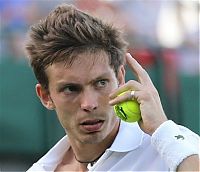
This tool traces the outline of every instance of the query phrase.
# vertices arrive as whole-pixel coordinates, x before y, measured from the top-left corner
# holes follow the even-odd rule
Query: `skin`
[[[71,149],[67,152],[68,158],[64,158],[62,164],[58,166],[57,170],[66,169],[86,171],[87,163],[83,164],[78,163],[75,159],[74,154],[78,160],[85,161],[93,161],[103,153],[112,143],[117,133],[119,125],[119,120],[114,114],[113,107],[109,105],[109,94],[121,84],[122,85],[125,83],[124,78],[124,69],[122,65],[120,68],[117,77],[113,70],[109,64],[107,54],[104,52],[100,52],[95,54],[83,53],[85,54],[80,54],[70,67],[68,66],[64,66],[64,63],[56,63],[48,67],[46,71],[49,81],[49,91],[44,90],[40,84],[37,84],[36,89],[37,93],[45,107],[49,109],[55,109],[56,112],[61,124],[66,131],[70,141]],[[82,127],[81,123],[88,120],[103,120],[103,124],[97,132],[89,132]]]
[[[140,126],[143,131],[148,134],[152,135],[152,134],[163,122],[167,121],[167,118],[163,110],[159,96],[159,95],[150,78],[146,71],[142,68],[140,64],[128,53],[127,52],[126,59],[127,63],[132,71],[138,79],[138,81],[133,80],[129,80],[128,82],[117,89],[110,95],[110,105],[113,105],[127,100],[130,99],[130,91],[120,96],[116,96],[125,91],[132,90],[136,91],[135,92],[134,97],[138,102],[140,105],[141,114],[142,118],[142,121],[140,121]]]
[[[82,161],[92,161],[101,155],[112,143],[118,132],[119,122],[114,114],[112,106],[116,104],[130,99],[130,91],[120,96],[116,96],[127,90],[135,90],[134,98],[139,101],[142,119],[139,123],[142,130],[151,136],[155,130],[167,119],[162,107],[159,95],[150,78],[146,71],[141,66],[130,54],[126,54],[126,60],[129,67],[137,77],[139,80],[131,80],[125,83],[125,71],[123,66],[120,66],[117,76],[109,65],[107,56],[105,52],[102,51],[95,54],[83,53],[85,54],[80,54],[76,61],[69,67],[64,66],[63,63],[55,63],[48,67],[46,71],[49,81],[49,91],[43,89],[40,84],[36,84],[36,91],[44,106],[49,109],[55,109],[61,124],[67,132],[71,146],[64,157],[62,162],[57,167],[56,171],[68,170],[77,171],[87,171],[87,163],[79,163],[75,158]],[[194,155],[185,159],[178,167],[178,171],[183,171],[189,169],[194,171],[198,171],[198,167],[193,164],[198,164],[198,157]],[[79,124],[88,119],[90,120],[99,119],[104,121],[98,132],[88,132]],[[68,85],[74,85],[78,86],[79,91],[75,91]]]
[[[200,163],[199,156],[197,155],[194,155],[190,156],[188,158],[184,159],[182,163],[178,166],[177,171],[188,171],[186,172],[190,171],[194,171],[199,172],[200,170]]]

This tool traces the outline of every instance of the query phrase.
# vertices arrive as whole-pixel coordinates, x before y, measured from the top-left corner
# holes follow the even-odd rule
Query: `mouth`
[[[104,122],[104,120],[94,119],[89,119],[91,120],[86,120],[80,123],[81,127],[84,131],[92,133],[93,132],[97,132],[101,130],[99,129],[101,129]]]

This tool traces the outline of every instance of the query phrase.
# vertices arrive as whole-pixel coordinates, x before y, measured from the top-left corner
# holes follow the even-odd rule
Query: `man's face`
[[[118,87],[118,80],[112,68],[110,67],[108,58],[106,52],[100,52],[95,54],[84,53],[78,55],[77,59],[73,62],[72,66],[65,66],[65,63],[61,62],[53,64],[46,69],[46,71],[49,81],[49,91],[50,97],[54,105],[59,119],[63,127],[66,131],[70,139],[72,139],[84,143],[96,143],[100,142],[108,136],[113,131],[115,126],[118,124],[118,120],[114,114],[113,108],[108,104],[109,100],[109,95],[112,91]],[[120,75],[122,79],[120,82],[125,79],[120,69]]]

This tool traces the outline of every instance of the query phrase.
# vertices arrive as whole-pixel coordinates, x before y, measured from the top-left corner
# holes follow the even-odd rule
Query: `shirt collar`
[[[131,151],[137,148],[141,145],[144,134],[144,133],[140,128],[137,122],[133,123],[129,123],[122,121],[121,121],[118,133],[113,143],[109,149],[108,149],[109,151],[120,152],[126,152]]]
[[[109,151],[120,152],[127,152],[133,150],[137,148],[141,145],[144,133],[140,128],[137,122],[133,123],[129,123],[122,121],[121,120],[118,133],[113,143],[110,148],[106,149]],[[54,166],[60,162],[65,153],[69,148],[70,146],[69,141],[67,136],[64,136],[48,153],[39,160],[39,163],[44,165],[46,169],[47,165],[50,165],[50,168],[54,168]],[[60,156],[55,156],[55,155],[59,155]]]
[[[60,141],[49,150],[49,152],[38,161],[39,163],[44,164],[45,168],[48,165],[50,165],[50,168],[53,168],[51,167],[57,165],[61,160],[62,162],[62,159],[67,150],[71,147],[70,146],[67,136],[64,136]]]

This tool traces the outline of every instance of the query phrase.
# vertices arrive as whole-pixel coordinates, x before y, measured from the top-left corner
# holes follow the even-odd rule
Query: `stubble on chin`
[[[79,142],[82,144],[98,144],[103,142],[106,141],[106,142],[110,140],[114,140],[114,139],[118,132],[120,122],[119,119],[116,118],[115,120],[108,122],[110,123],[105,124],[104,129],[102,131],[91,133],[89,133],[82,137],[82,139],[79,139]]]

